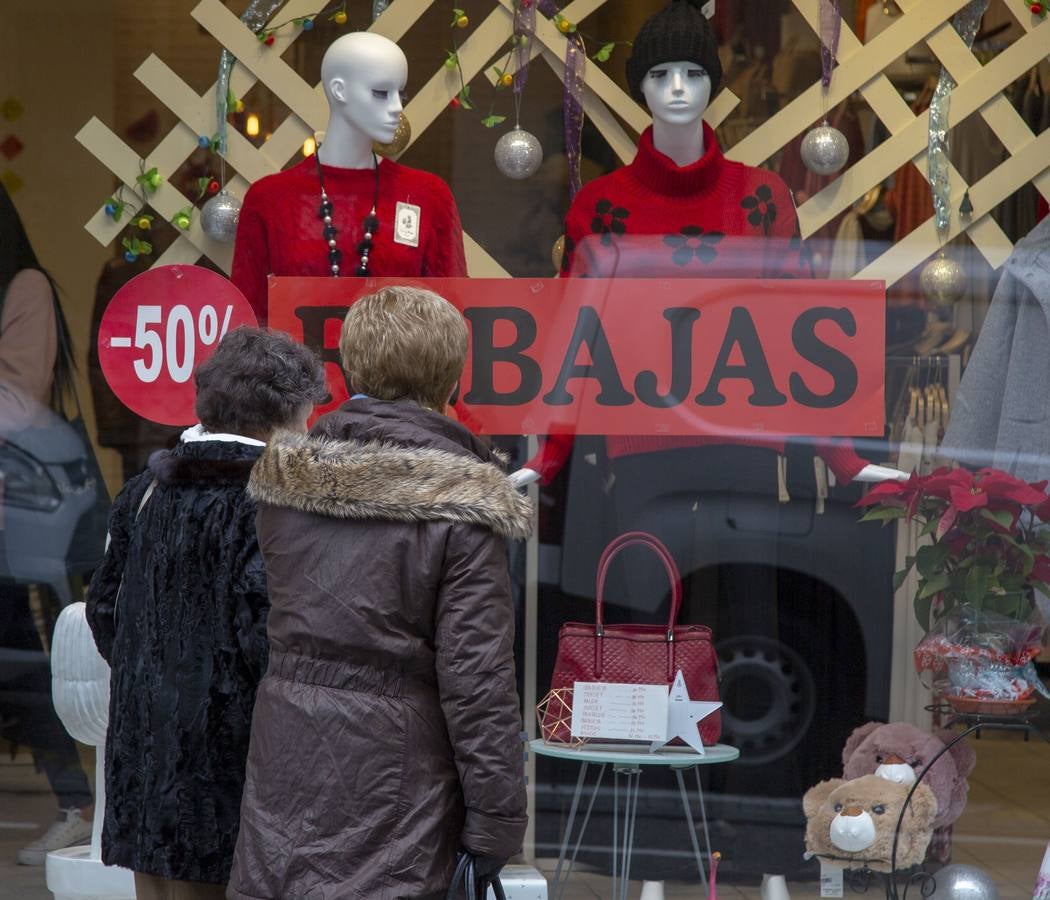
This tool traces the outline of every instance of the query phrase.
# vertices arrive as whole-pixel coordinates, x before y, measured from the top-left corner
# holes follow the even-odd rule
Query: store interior
[[[803,138],[819,122],[821,53],[818,0],[716,0],[714,18],[727,92],[708,111],[726,155],[778,172],[793,193],[815,277],[886,282],[885,433],[856,443],[865,460],[927,475],[934,469],[964,376],[1011,255],[1045,216],[1050,187],[1050,153],[1040,153],[1050,126],[1050,23],[1019,0],[989,0],[969,51],[931,0],[840,0],[842,70],[859,85],[821,113],[849,144],[846,173],[818,174],[807,165]],[[804,858],[806,819],[801,798],[814,783],[842,775],[843,744],[867,721],[906,722],[926,731],[952,722],[913,663],[913,650],[926,634],[913,613],[917,573],[895,585],[894,573],[923,541],[913,526],[859,523],[860,484],[812,486],[813,452],[787,465],[772,527],[762,508],[728,496],[713,455],[710,480],[651,513],[654,521],[676,516],[685,502],[715,510],[687,538],[714,550],[688,569],[683,619],[713,626],[722,668],[723,741],[741,750],[740,761],[703,774],[711,839],[723,858],[717,890],[726,898],[764,899],[763,874],[783,873],[794,896],[820,896],[819,864]],[[78,397],[110,494],[181,430],[143,420],[119,402],[100,372],[96,342],[104,306],[121,287],[169,252],[217,272],[228,272],[231,248],[207,243],[195,259],[180,228],[159,214],[149,233],[153,251],[127,262],[123,240],[140,232],[114,228],[101,209],[118,192],[120,159],[171,158],[166,142],[184,141],[189,129],[151,87],[157,78],[206,113],[223,46],[209,27],[223,5],[235,19],[249,8],[248,0],[107,0],[81,5],[5,0],[0,16],[0,176],[57,285],[74,344]],[[424,121],[398,162],[438,174],[449,184],[462,218],[470,275],[553,278],[570,198],[571,144],[565,137],[563,59],[546,46],[534,59],[519,103],[498,85],[511,28],[503,0],[456,0],[470,27],[449,29],[449,4],[395,0],[390,12],[409,17],[397,40],[409,60],[406,111]],[[580,438],[562,475],[532,492],[538,507],[536,535],[511,561],[519,607],[517,666],[526,728],[538,738],[562,623],[594,621],[595,567],[616,526],[590,437]],[[1030,898],[1050,834],[1050,701],[1039,698],[1017,731],[986,730],[968,739],[976,757],[965,808],[949,830],[943,862],[976,866],[994,879],[1000,900]],[[587,114],[579,138],[579,175],[584,184],[630,161],[644,111],[629,96],[623,69],[631,41],[660,0],[576,0],[588,56]],[[17,850],[53,816],[54,799],[24,745],[0,756],[0,900],[50,898],[41,870],[14,864]],[[666,898],[702,895],[673,780],[642,780],[637,851],[628,896],[640,897],[647,881],[661,881]],[[272,170],[299,162],[317,147],[289,92],[272,89],[283,73],[253,82],[227,120]],[[569,762],[532,756],[529,765],[532,822],[521,859],[553,878],[578,770]],[[951,131],[952,231],[938,234],[926,161],[928,127],[912,124],[935,101],[942,61],[966,72],[974,59],[991,75],[959,79],[954,102],[968,113]],[[309,87],[318,83],[324,51],[340,34],[372,25],[373,4],[319,2],[314,27],[277,29],[279,60]],[[564,898],[609,897],[613,802],[603,794]],[[514,119],[543,145],[543,164],[525,180],[508,179],[492,161],[498,140]],[[237,178],[237,169],[201,146],[164,176],[194,206],[202,180]],[[963,275],[947,299],[926,276],[941,246]],[[291,120],[306,137],[284,161],[267,158],[266,145]],[[458,80],[481,43],[489,52],[469,81],[473,102],[465,109]],[[663,577],[653,561],[631,556],[639,575],[613,572],[619,582]],[[927,29],[912,40],[875,41],[902,20]],[[610,622],[631,620],[629,590],[610,602]],[[868,884],[846,882],[845,893],[885,889],[878,875]],[[1033,663],[1046,683],[1050,652],[1044,645]],[[874,46],[889,64],[857,63]],[[531,446],[506,439],[520,465]],[[94,773],[94,751],[80,747],[84,771]],[[886,149],[909,139],[917,153]]]

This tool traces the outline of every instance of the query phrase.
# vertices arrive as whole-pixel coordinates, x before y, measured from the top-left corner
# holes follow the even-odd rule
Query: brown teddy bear
[[[912,786],[870,775],[851,780],[833,779],[822,782],[810,789],[802,799],[807,820],[806,841],[807,855],[821,858],[848,868],[866,868],[880,872],[890,872],[894,835],[901,810]],[[933,790],[921,783],[915,791],[900,828],[896,862],[899,870],[922,863],[929,844],[937,811],[937,803]]]

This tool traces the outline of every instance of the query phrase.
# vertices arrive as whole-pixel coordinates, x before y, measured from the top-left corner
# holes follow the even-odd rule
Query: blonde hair
[[[464,318],[447,300],[428,290],[405,286],[390,286],[360,298],[349,310],[342,327],[339,346],[343,367],[354,390],[380,400],[410,399],[427,408],[442,412],[463,371],[467,357],[468,333]]]

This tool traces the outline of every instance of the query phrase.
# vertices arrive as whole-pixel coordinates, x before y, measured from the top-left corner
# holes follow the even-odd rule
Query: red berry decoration
[[[208,193],[213,195],[218,193],[220,189],[220,185],[218,181],[213,178],[208,184],[207,189]]]
[[[271,33],[265,37],[264,43],[268,46],[272,46],[275,42],[275,36]]]
[[[1030,11],[1034,14],[1039,15],[1044,13],[1045,11],[1043,4],[1040,2],[1033,2],[1030,6]]]
[[[461,102],[458,97],[454,97],[450,102],[451,108],[456,109],[460,108]]]

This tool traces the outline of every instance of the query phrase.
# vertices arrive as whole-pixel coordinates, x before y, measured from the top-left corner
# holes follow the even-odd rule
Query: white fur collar
[[[244,436],[232,434],[218,433],[211,433],[205,430],[204,425],[198,424],[184,431],[179,440],[184,443],[211,441],[233,442],[245,444],[250,446],[265,447],[265,442]]]

